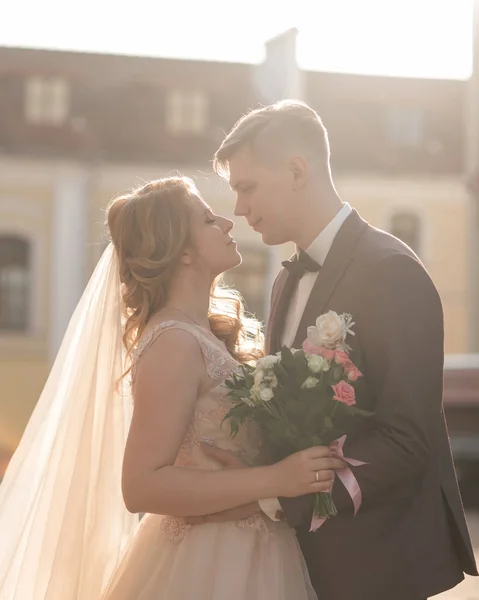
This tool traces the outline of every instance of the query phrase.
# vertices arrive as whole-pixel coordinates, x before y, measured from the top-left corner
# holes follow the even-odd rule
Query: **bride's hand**
[[[329,448],[319,446],[303,450],[291,455],[270,467],[273,471],[278,485],[278,496],[289,497],[294,497],[316,492],[330,492],[334,481],[335,471],[346,467],[345,462],[333,456]]]
[[[265,467],[278,496],[289,497],[301,496],[309,493],[330,491],[334,481],[334,471],[348,466],[341,460],[334,457],[328,447],[314,447],[296,453],[273,465]],[[202,443],[201,447],[206,454],[222,463],[224,468],[239,468],[249,466],[233,453],[214,446]],[[318,474],[316,480],[316,471]]]

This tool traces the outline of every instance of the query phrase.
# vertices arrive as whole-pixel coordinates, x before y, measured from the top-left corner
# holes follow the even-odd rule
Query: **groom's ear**
[[[306,161],[302,156],[296,156],[291,159],[290,164],[290,169],[292,174],[293,182],[294,189],[300,189],[306,184],[308,172],[308,165]]]

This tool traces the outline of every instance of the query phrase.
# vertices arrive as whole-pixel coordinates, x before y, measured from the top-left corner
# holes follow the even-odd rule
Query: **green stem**
[[[332,419],[336,410],[338,406],[337,401],[336,400],[336,404],[335,404],[331,413],[329,416],[330,419]]]
[[[337,511],[331,494],[327,492],[320,493],[316,493],[315,497],[314,512],[314,516],[322,518],[327,518],[332,517],[337,515]]]
[[[283,407],[281,406],[281,402],[276,399],[275,400],[275,404],[278,410],[278,413],[282,419],[289,429],[291,435],[293,439],[298,439],[299,435],[295,427],[291,424],[290,420],[287,415],[284,411]]]

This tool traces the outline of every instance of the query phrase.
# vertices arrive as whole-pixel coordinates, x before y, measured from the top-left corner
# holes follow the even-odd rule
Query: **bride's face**
[[[191,253],[192,260],[201,266],[211,277],[215,278],[220,274],[241,264],[241,256],[238,251],[236,243],[231,234],[233,223],[230,219],[214,214],[210,207],[198,196],[193,199],[192,224],[193,246]]]

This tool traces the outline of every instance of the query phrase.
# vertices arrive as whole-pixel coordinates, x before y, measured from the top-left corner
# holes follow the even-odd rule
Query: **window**
[[[397,213],[391,218],[390,227],[390,233],[401,240],[417,254],[420,255],[421,245],[421,225],[420,218],[415,214],[411,212],[400,212],[402,213]]]
[[[29,242],[21,238],[13,236],[0,236],[0,331],[9,332],[22,332],[27,331],[29,324],[30,276],[30,246]]]
[[[424,110],[414,107],[388,107],[386,114],[386,124],[387,136],[390,142],[396,145],[410,148],[419,146],[422,143],[424,134]]]
[[[268,259],[268,253],[267,249],[251,248],[242,248],[241,251],[243,261],[241,265],[225,274],[224,280],[227,285],[235,288],[241,293],[245,301],[247,310],[261,320],[264,320],[266,301],[269,296],[270,290],[265,289],[265,282],[267,281]]]
[[[25,118],[30,124],[37,125],[44,124],[58,126],[64,123],[69,115],[70,91],[68,84],[65,80],[58,78],[31,77],[25,81]]]
[[[169,131],[174,134],[200,134],[204,132],[208,125],[208,100],[205,94],[199,91],[188,92],[182,91],[173,91],[167,96],[166,111],[166,124]]]

